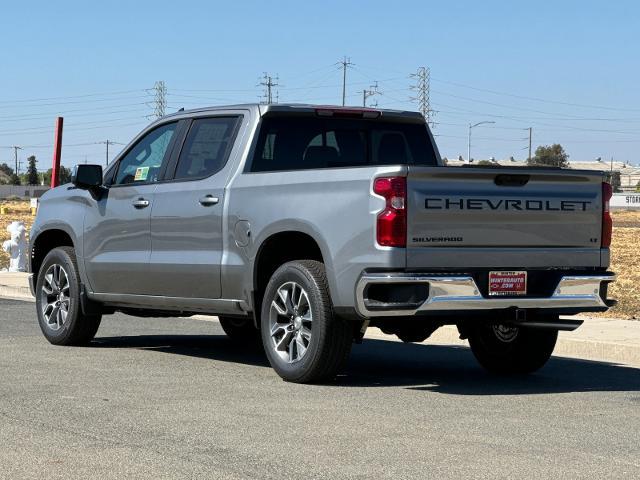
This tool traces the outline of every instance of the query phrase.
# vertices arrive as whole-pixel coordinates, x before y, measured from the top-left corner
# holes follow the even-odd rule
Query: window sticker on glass
[[[134,181],[146,181],[149,173],[149,168],[150,167],[147,166],[143,167],[138,167],[136,170],[135,174]]]

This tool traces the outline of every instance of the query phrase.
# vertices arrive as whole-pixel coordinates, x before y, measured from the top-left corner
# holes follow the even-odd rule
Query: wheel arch
[[[303,228],[293,228],[270,233],[260,242],[254,259],[252,280],[253,286],[253,307],[256,318],[258,318],[263,293],[270,278],[277,268],[284,263],[295,260],[316,260],[323,263],[328,271],[331,267],[326,245],[316,235]],[[329,282],[331,292],[331,282],[330,275],[327,275]]]
[[[30,266],[30,270],[36,279],[44,259],[49,252],[55,248],[63,246],[72,247],[77,253],[76,242],[72,234],[63,228],[56,227],[44,230],[38,233],[36,237],[31,240],[31,246],[29,258]],[[79,264],[79,259],[77,259]]]

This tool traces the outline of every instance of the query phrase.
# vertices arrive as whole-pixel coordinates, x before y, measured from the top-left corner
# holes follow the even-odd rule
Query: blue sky
[[[341,102],[341,74],[335,63],[346,54],[355,65],[347,73],[348,104],[362,104],[362,90],[377,80],[381,94],[369,99],[386,108],[418,109],[411,97],[409,74],[422,65],[431,68],[431,102],[437,124],[434,130],[442,154],[449,157],[467,156],[467,124],[490,120],[497,123],[474,129],[473,158],[526,157],[527,127],[533,127],[533,146],[561,142],[573,160],[611,159],[640,163],[640,63],[639,58],[640,4],[630,1],[476,2],[378,1],[162,2],[141,1],[79,2],[22,1],[0,7],[0,148],[0,162],[13,162],[12,145],[24,146],[20,159],[35,153],[42,167],[50,165],[54,117],[65,116],[63,163],[104,161],[104,145],[96,143],[108,139],[125,144],[149,121],[151,94],[146,90],[162,79],[168,88],[168,111],[191,107],[259,100],[262,90],[257,84],[264,71],[279,75],[279,101],[334,103]]]

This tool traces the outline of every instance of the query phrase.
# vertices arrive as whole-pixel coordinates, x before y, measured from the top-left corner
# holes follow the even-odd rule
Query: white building
[[[640,181],[640,166],[635,166],[618,161],[611,162],[603,161],[569,161],[569,168],[586,170],[607,171],[611,170],[620,172],[621,184],[622,191],[635,191]],[[499,159],[497,160],[488,160],[493,163],[503,166],[511,166],[526,167],[528,163],[524,160]],[[447,165],[454,166],[460,166],[468,163],[464,160],[459,160],[447,159]],[[476,164],[481,160],[472,162]]]

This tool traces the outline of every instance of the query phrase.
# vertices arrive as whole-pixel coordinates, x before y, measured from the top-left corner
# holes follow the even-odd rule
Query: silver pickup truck
[[[612,191],[599,172],[547,168],[445,167],[422,116],[413,112],[298,105],[239,105],[178,112],[160,119],[143,130],[103,172],[99,165],[77,165],[71,183],[51,190],[43,198],[32,230],[30,267],[39,323],[46,338],[55,345],[87,344],[97,332],[102,316],[117,311],[139,316],[218,315],[224,331],[239,344],[261,340],[269,361],[281,378],[296,382],[322,381],[334,376],[347,360],[353,342],[359,342],[370,325],[410,343],[423,341],[442,325],[456,325],[482,366],[497,373],[531,373],[545,364],[554,349],[558,330],[574,330],[581,322],[559,318],[561,314],[605,311],[614,302],[607,299],[607,286],[615,277],[608,271],[611,219],[607,205]]]

